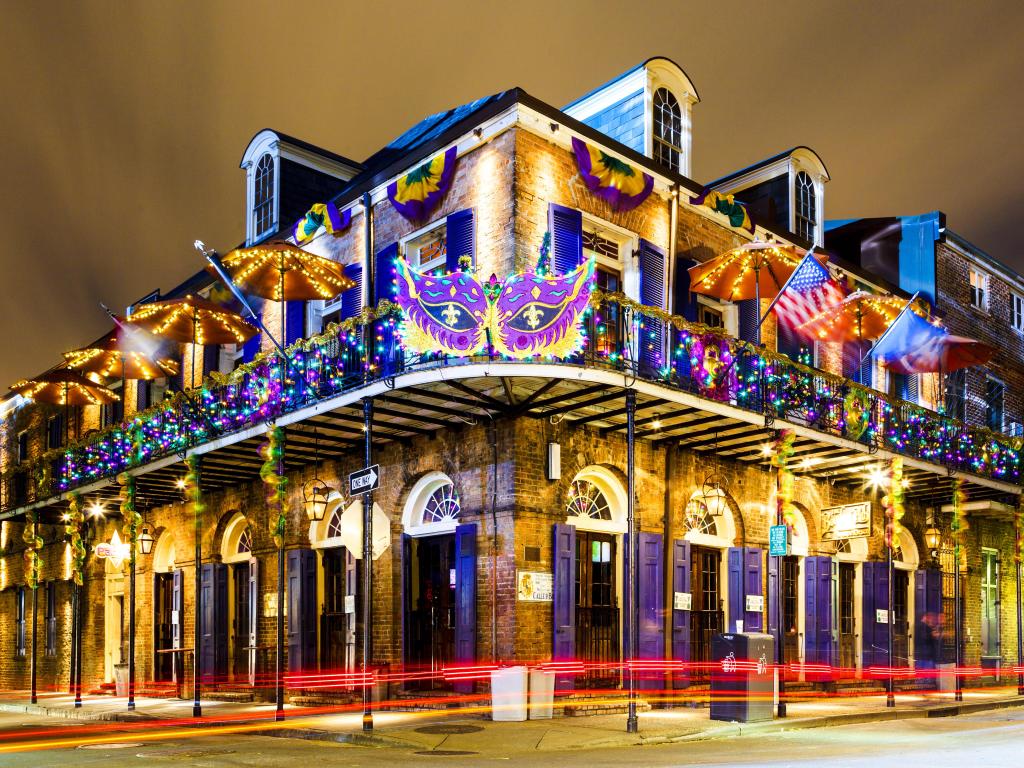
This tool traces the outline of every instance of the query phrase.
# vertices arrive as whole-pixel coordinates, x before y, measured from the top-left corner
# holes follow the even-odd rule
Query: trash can
[[[555,673],[539,669],[532,669],[529,674],[529,719],[551,719],[553,715],[553,705]]]
[[[773,672],[774,654],[774,639],[771,635],[755,633],[716,634],[712,640],[712,657],[716,664],[711,675],[711,696],[710,719],[733,722],[754,722],[773,720],[774,676]]]
[[[936,676],[936,688],[939,692],[946,693],[950,693],[955,692],[956,686],[956,676],[955,669],[956,665],[952,663],[940,663],[936,665],[937,669]]]
[[[492,721],[518,722],[527,720],[527,698],[528,672],[525,666],[514,666],[491,671],[492,715]]]
[[[124,663],[114,665],[114,671],[115,693],[118,697],[124,696],[128,696],[129,680],[129,665]]]

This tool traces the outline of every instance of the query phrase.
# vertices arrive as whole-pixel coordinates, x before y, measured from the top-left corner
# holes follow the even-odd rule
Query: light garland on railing
[[[283,456],[284,429],[275,426],[268,429],[266,442],[260,446],[259,453],[264,460],[259,474],[267,489],[267,506],[270,513],[277,512],[276,517],[271,517],[270,533],[278,549],[283,546],[287,517],[287,512],[285,504],[287,478],[279,473],[280,462]]]
[[[1021,442],[984,429],[971,427],[795,361],[777,352],[728,336],[722,329],[691,322],[658,308],[643,305],[621,294],[593,291],[584,350],[564,362],[621,368],[635,365],[624,353],[631,334],[615,330],[629,318],[642,324],[642,342],[659,330],[668,342],[668,358],[642,374],[664,384],[774,417],[800,420],[822,431],[955,468],[1014,482],[1019,479]],[[311,402],[401,371],[405,354],[395,337],[400,314],[397,305],[384,299],[377,306],[289,347],[287,375],[282,383],[280,356],[266,353],[226,375],[214,374],[190,394],[178,393],[130,419],[70,447],[65,451],[59,490],[67,490],[184,450],[218,436],[274,419]],[[434,354],[423,359],[443,364],[444,356]],[[371,339],[363,330],[372,327]]]
[[[70,496],[69,505],[65,527],[65,533],[69,541],[71,552],[71,575],[75,584],[81,586],[83,582],[84,565],[87,554],[82,534],[84,523],[84,515],[79,494],[72,492]]]

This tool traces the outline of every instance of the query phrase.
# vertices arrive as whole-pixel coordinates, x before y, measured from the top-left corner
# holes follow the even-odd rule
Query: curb
[[[53,708],[40,705],[24,704],[0,703],[0,712],[19,714],[29,714],[40,715],[57,719],[111,722],[136,722],[153,721],[157,722],[164,719],[141,711],[108,712],[89,712],[87,708],[71,709],[64,707]]]

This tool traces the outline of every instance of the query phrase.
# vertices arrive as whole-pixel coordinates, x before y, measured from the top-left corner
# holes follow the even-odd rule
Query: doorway
[[[173,618],[174,604],[174,580],[172,573],[154,573],[154,682],[171,682],[176,680],[175,655],[169,652],[174,648]]]
[[[127,634],[125,627],[127,618],[124,591],[124,577],[119,568],[115,569],[108,558],[106,564],[105,592],[104,645],[104,680],[114,681],[114,668],[127,658]]]
[[[892,667],[908,667],[910,662],[909,645],[909,597],[910,571],[896,568],[893,572],[893,601],[894,605],[893,626],[893,654]]]
[[[324,597],[321,609],[320,654],[320,668],[324,671],[352,670],[355,665],[356,618],[359,614],[358,575],[358,563],[344,547],[322,550]]]
[[[444,666],[455,658],[455,535],[441,535],[411,539],[409,543],[408,596],[405,608],[407,618],[408,638],[405,649],[406,665],[420,671],[441,672]],[[438,685],[436,675],[424,679],[422,685],[431,688]]]
[[[723,631],[724,624],[720,584],[720,574],[721,552],[715,549],[693,545],[691,549],[691,581],[692,607],[691,618],[691,660],[696,663],[694,677],[698,679],[707,679],[712,659],[712,638]]]
[[[587,665],[587,674],[579,681],[583,687],[608,687],[618,683],[619,640],[619,610],[615,571],[616,559],[616,537],[611,534],[583,531],[576,531],[576,646],[578,659]]]
[[[839,660],[840,667],[845,670],[854,670],[857,665],[856,592],[856,564],[848,562],[840,562],[838,566],[838,576]]]
[[[801,648],[799,627],[800,617],[799,613],[800,595],[799,578],[800,570],[798,557],[790,555],[782,558],[781,588],[782,594],[782,625],[784,660],[788,663],[799,661]]]
[[[233,597],[231,674],[234,681],[249,680],[250,658],[249,640],[252,604],[249,586],[250,578],[249,562],[235,564],[232,568],[232,583]]]

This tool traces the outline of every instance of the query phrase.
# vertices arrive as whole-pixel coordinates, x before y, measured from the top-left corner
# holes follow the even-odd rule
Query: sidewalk
[[[1024,705],[1014,686],[964,691],[963,702],[954,702],[951,694],[897,694],[895,708],[886,709],[884,694],[789,703],[787,718],[761,723],[742,724],[711,721],[706,707],[657,709],[639,713],[640,733],[627,734],[624,714],[567,717],[521,722],[491,722],[485,706],[450,710],[374,713],[374,732],[362,732],[360,711],[321,709],[286,708],[286,720],[275,723],[273,704],[204,701],[202,720],[193,720],[191,700],[138,699],[136,712],[128,712],[124,698],[92,698],[77,711],[70,696],[45,696],[37,706],[10,699],[0,701],[0,712],[39,714],[57,718],[134,723],[144,727],[154,724],[214,728],[221,726],[256,735],[322,740],[404,750],[486,754],[568,750],[705,740],[749,734],[904,719],[947,716]]]

